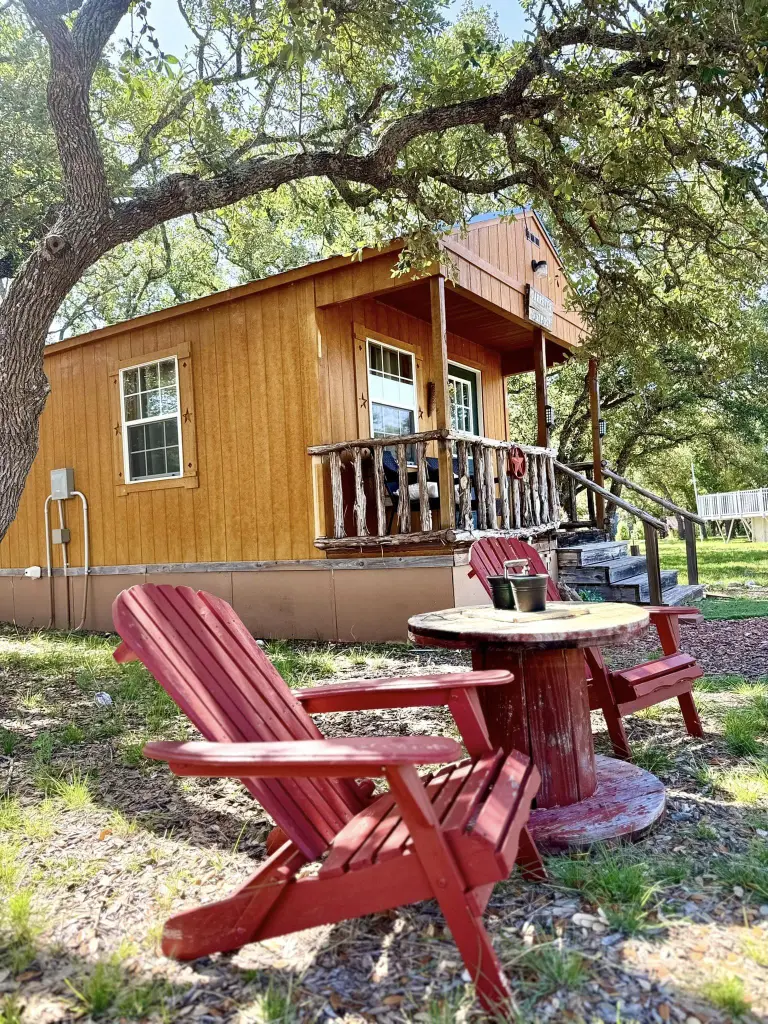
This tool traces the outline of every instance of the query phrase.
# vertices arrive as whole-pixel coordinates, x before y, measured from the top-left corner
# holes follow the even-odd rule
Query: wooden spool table
[[[542,612],[524,613],[483,606],[448,609],[415,616],[409,620],[409,638],[417,645],[471,650],[474,669],[506,668],[515,673],[513,684],[479,691],[492,743],[508,752],[513,748],[530,755],[539,769],[543,780],[529,824],[536,840],[545,849],[583,848],[597,842],[620,838],[638,838],[664,813],[665,790],[658,778],[631,763],[595,755],[591,728],[584,648],[622,643],[646,631],[650,615],[639,606],[615,603],[552,603]]]

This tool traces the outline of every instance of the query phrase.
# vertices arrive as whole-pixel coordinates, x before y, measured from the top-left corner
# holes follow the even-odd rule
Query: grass
[[[159,980],[146,983],[134,983],[120,962],[119,955],[97,962],[90,970],[81,974],[74,979],[66,978],[66,983],[76,1002],[78,1008],[96,1019],[109,1015],[111,1019],[119,1018],[141,1021],[145,1020],[156,1011],[162,1010],[172,992],[172,988],[167,982]]]
[[[9,757],[13,756],[18,740],[17,735],[12,731],[4,728],[0,728],[0,752],[5,756]]]
[[[514,963],[510,965],[510,972],[514,974],[522,973],[528,983],[534,985],[536,999],[561,989],[575,990],[582,987],[589,979],[586,959],[576,951],[563,948],[562,941],[553,942],[539,943],[525,949],[517,955]]]
[[[696,602],[706,620],[737,620],[768,616],[768,600],[745,598],[727,598],[707,597]]]
[[[705,983],[702,990],[705,997],[712,1003],[731,1017],[740,1018],[749,1012],[751,1005],[744,995],[744,984],[741,978],[734,976],[727,976]]]
[[[22,1024],[23,1020],[23,1012],[22,1005],[16,995],[10,995],[3,998],[0,1002],[0,1024]]]
[[[638,857],[632,850],[620,848],[616,850],[600,848],[590,856],[551,858],[547,865],[553,879],[567,888],[579,890],[587,900],[603,910],[610,925],[626,934],[637,934],[645,928],[649,904],[658,886],[658,880],[653,877],[651,865]]]
[[[726,544],[718,537],[710,537],[705,541],[699,541],[697,545],[699,576],[700,582],[709,585],[735,583],[743,584],[750,579],[761,586],[768,586],[768,543],[752,543],[743,538],[737,538]],[[687,582],[686,548],[683,540],[665,539],[658,543],[662,569],[678,570],[680,582]]]
[[[758,755],[763,748],[759,738],[768,728],[768,722],[756,707],[748,707],[732,709],[726,712],[723,718],[723,734],[729,750],[735,757],[749,757]]]
[[[753,841],[744,854],[731,854],[725,858],[713,859],[709,867],[710,872],[724,885],[730,887],[737,886],[756,893],[762,901],[768,900],[768,848],[763,841]]]
[[[652,741],[642,743],[634,743],[632,751],[632,759],[635,764],[656,775],[664,776],[669,774],[674,767],[674,759],[667,750]]]

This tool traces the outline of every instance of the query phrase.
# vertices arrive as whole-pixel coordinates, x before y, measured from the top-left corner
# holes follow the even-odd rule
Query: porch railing
[[[725,520],[735,518],[757,518],[768,517],[768,487],[729,492],[722,492],[697,495],[697,508],[699,516],[704,519],[715,520]]]
[[[308,451],[315,463],[315,494],[318,526],[331,515],[332,536],[317,536],[315,544],[322,549],[394,546],[441,542],[461,545],[487,534],[534,536],[556,529],[561,519],[554,469],[554,450],[469,435],[454,430],[432,430],[411,435],[362,439],[309,447]],[[527,469],[521,479],[510,470],[510,453],[517,448],[526,455]],[[418,529],[413,528],[418,515]]]

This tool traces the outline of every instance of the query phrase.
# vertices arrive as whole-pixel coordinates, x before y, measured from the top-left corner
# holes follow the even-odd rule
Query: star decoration
[[[367,408],[368,402],[368,401],[364,393],[362,394],[361,395],[361,408]]]
[[[187,423],[191,420],[191,414],[188,409],[184,412],[183,416],[183,420],[186,424]]]
[[[419,408],[418,411],[418,418],[419,420],[423,419],[423,409]]]
[[[519,447],[515,446],[509,449],[508,464],[510,473],[513,479],[520,479],[524,478],[527,470],[527,461],[525,453]]]
[[[114,429],[115,435],[119,435],[120,433],[121,428],[120,423],[116,424]]]

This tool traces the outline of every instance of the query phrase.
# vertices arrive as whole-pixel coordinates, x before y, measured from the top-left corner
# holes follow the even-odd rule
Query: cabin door
[[[482,435],[480,387],[480,372],[460,364],[448,362],[448,385],[450,405],[450,421],[452,429],[476,435]]]

